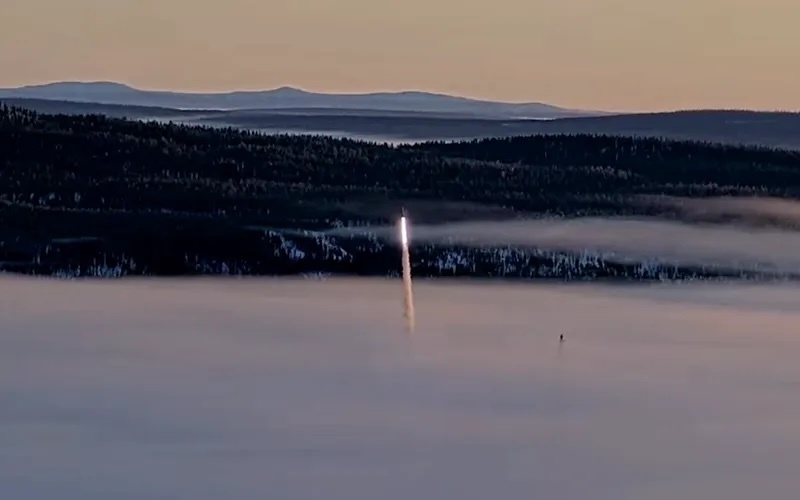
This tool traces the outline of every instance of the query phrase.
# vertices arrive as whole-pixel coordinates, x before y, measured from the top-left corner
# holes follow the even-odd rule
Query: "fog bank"
[[[411,213],[409,231],[412,244],[454,244],[468,246],[501,246],[536,247],[544,250],[599,253],[611,259],[626,260],[656,260],[668,263],[696,266],[721,266],[735,268],[766,268],[784,272],[800,272],[800,232],[776,228],[761,228],[715,224],[692,224],[655,218],[617,218],[527,219],[485,222],[462,222],[439,225],[415,224]],[[378,227],[373,232],[383,237],[396,238],[396,227]],[[340,229],[333,233],[362,232],[364,229]]]
[[[782,224],[790,226],[800,225],[800,203],[794,200],[764,197],[721,197],[699,198],[661,197],[646,196],[641,199],[647,204],[673,209],[683,215],[701,220],[706,219],[718,219],[723,218],[734,219],[738,222],[758,225],[775,224]]]

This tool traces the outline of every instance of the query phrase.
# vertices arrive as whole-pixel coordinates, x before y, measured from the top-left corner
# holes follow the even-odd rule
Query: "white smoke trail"
[[[400,217],[400,228],[402,251],[402,274],[404,289],[404,315],[406,323],[406,327],[409,332],[413,332],[415,328],[415,315],[411,277],[411,270],[407,221],[405,216]]]

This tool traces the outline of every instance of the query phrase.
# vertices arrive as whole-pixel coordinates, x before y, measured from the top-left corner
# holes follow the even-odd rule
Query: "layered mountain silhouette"
[[[191,93],[145,90],[114,82],[59,82],[15,88],[0,89],[0,99],[16,98],[53,100],[105,104],[170,108],[186,110],[267,110],[300,109],[360,110],[445,114],[482,118],[510,119],[515,118],[546,119],[563,117],[592,116],[600,114],[596,112],[573,110],[541,103],[509,103],[480,100],[441,94],[414,91],[359,94],[338,94],[314,93],[290,87],[259,91],[238,91],[222,93]]]
[[[93,114],[141,120],[171,121],[182,124],[240,128],[267,133],[331,135],[380,142],[417,142],[435,140],[455,140],[547,134],[583,134],[650,137],[800,150],[800,114],[789,112],[765,112],[741,110],[689,110],[673,112],[624,114],[579,111],[537,103],[517,104],[485,101],[421,92],[354,94],[319,94],[287,87],[272,90],[203,94],[140,90],[123,84],[108,82],[62,82],[0,90],[0,102],[45,113],[74,115]]]

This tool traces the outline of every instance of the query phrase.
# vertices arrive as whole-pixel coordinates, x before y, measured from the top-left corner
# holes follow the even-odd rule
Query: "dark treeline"
[[[537,166],[539,170],[549,168],[576,168],[581,173],[573,180],[579,183],[573,188],[593,190],[598,187],[587,177],[593,166],[611,166],[622,177],[607,186],[612,189],[633,192],[671,194],[682,196],[701,194],[723,194],[745,195],[758,193],[782,197],[797,197],[800,193],[800,151],[778,150],[763,148],[748,148],[717,144],[627,137],[576,135],[559,137],[548,136],[516,137],[449,143],[439,142],[407,147],[407,149],[433,152],[446,157],[467,158],[483,162],[494,162],[521,167]]]
[[[249,226],[320,230],[343,224],[365,225],[392,222],[400,205],[428,207],[413,214],[426,222],[444,222],[466,211],[478,217],[485,213],[583,215],[659,214],[659,206],[637,202],[639,195],[704,196],[728,195],[794,197],[800,194],[800,153],[684,142],[583,135],[542,136],[396,147],[320,136],[268,136],[246,131],[130,121],[99,116],[49,115],[3,105],[0,109],[0,259],[24,269],[53,269],[41,262],[51,254],[44,251],[55,239],[91,237],[103,242],[86,251],[85,261],[124,255],[155,273],[161,267],[179,274],[188,259],[253,263],[270,255],[270,244],[251,238]]]

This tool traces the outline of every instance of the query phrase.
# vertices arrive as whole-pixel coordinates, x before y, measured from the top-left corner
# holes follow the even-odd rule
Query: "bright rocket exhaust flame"
[[[407,224],[407,220],[405,216],[400,217],[400,232],[402,248],[402,272],[404,291],[404,315],[406,323],[406,327],[409,332],[413,332],[415,327],[415,316],[411,278],[411,270]]]

